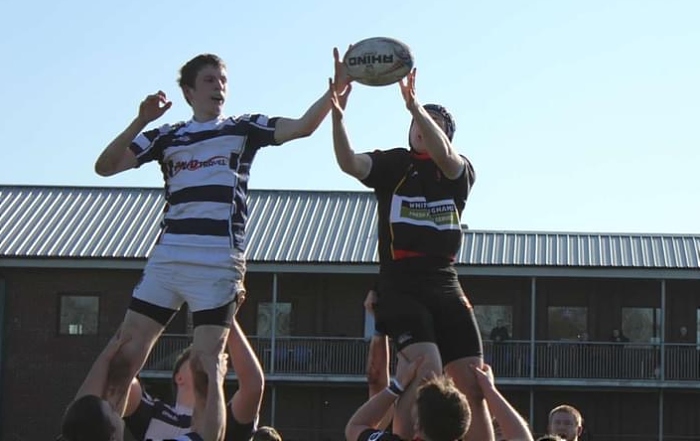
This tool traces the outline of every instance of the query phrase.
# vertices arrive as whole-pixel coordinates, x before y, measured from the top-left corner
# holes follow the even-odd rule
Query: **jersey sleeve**
[[[132,152],[136,157],[137,161],[139,167],[148,162],[162,158],[164,146],[158,142],[164,134],[170,132],[172,129],[172,125],[166,124],[157,128],[140,133],[132,142],[129,147]]]
[[[472,163],[464,155],[460,155],[466,165],[461,175],[459,176],[453,181],[455,185],[455,199],[461,201],[466,201],[467,198],[475,181],[476,177]]]
[[[143,389],[140,402],[134,413],[127,417],[124,417],[125,426],[131,433],[136,440],[143,440],[153,417],[155,407],[153,398]]]
[[[250,146],[257,149],[258,148],[273,145],[279,145],[280,143],[276,142],[274,137],[276,125],[279,118],[277,117],[272,117],[262,114],[247,114],[240,117],[239,121],[246,123],[248,127],[248,142]]]
[[[378,150],[367,153],[370,157],[372,162],[369,174],[366,178],[360,181],[369,188],[377,189],[390,185],[396,185],[397,178],[396,171],[406,171],[401,169],[401,160],[408,152],[404,149],[398,148],[386,151]]]

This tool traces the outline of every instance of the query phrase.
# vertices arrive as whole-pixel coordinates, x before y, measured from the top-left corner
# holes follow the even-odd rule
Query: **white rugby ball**
[[[414,65],[414,58],[409,46],[396,39],[384,37],[373,37],[356,42],[347,52],[342,60],[350,77],[359,83],[370,86],[384,86],[397,82],[408,74]]]

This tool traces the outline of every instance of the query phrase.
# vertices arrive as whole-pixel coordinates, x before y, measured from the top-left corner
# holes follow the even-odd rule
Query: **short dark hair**
[[[62,420],[61,435],[60,439],[66,441],[109,441],[116,430],[108,415],[105,414],[103,404],[104,400],[96,395],[85,395],[76,400],[69,405]]]
[[[178,80],[178,83],[188,104],[190,104],[189,100],[185,94],[185,87],[195,88],[195,81],[198,74],[205,66],[210,66],[226,68],[226,66],[222,59],[216,55],[212,54],[200,54],[190,60],[180,68],[180,76]]]
[[[260,426],[253,434],[251,441],[282,441],[282,438],[278,431],[272,427],[268,426]]]
[[[453,381],[445,375],[441,375],[429,379],[418,388],[416,402],[418,423],[423,434],[431,441],[454,441],[464,438],[471,422],[471,411],[466,396],[458,390]]]
[[[183,88],[186,86],[190,87],[194,87],[196,78],[200,70],[206,66],[212,66],[225,68],[226,66],[222,59],[218,56],[213,54],[200,54],[190,60],[180,68],[180,77],[178,81],[179,86]]]

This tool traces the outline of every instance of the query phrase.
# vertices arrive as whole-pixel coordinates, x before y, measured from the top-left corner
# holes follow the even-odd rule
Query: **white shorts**
[[[198,247],[160,244],[155,246],[144,270],[142,278],[133,291],[133,297],[148,303],[177,311],[185,302],[193,312],[218,308],[231,302],[244,288],[243,282],[246,268],[244,255],[236,250],[226,248]]]

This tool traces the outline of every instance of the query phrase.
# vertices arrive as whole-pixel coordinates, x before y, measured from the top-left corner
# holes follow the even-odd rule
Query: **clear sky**
[[[95,175],[92,164],[103,148],[135,116],[142,97],[162,88],[175,103],[161,121],[179,121],[192,116],[175,82],[179,67],[200,52],[216,52],[228,63],[230,87],[227,114],[259,112],[278,116],[299,117],[325,90],[332,71],[332,50],[371,36],[394,36],[410,45],[416,58],[418,100],[446,104],[458,121],[454,145],[474,163],[478,178],[462,219],[473,229],[604,232],[700,233],[700,56],[700,0],[464,0],[248,1],[199,2],[176,0],[65,1],[19,0],[4,2],[0,16],[0,81],[4,106],[0,110],[1,152],[0,184],[162,187],[160,171],[155,163],[108,179]],[[329,118],[312,137],[261,150],[252,168],[251,188],[262,189],[366,190],[363,186],[341,172],[333,159]],[[410,119],[396,85],[377,88],[357,85],[349,101],[346,122],[356,151],[405,146]]]

